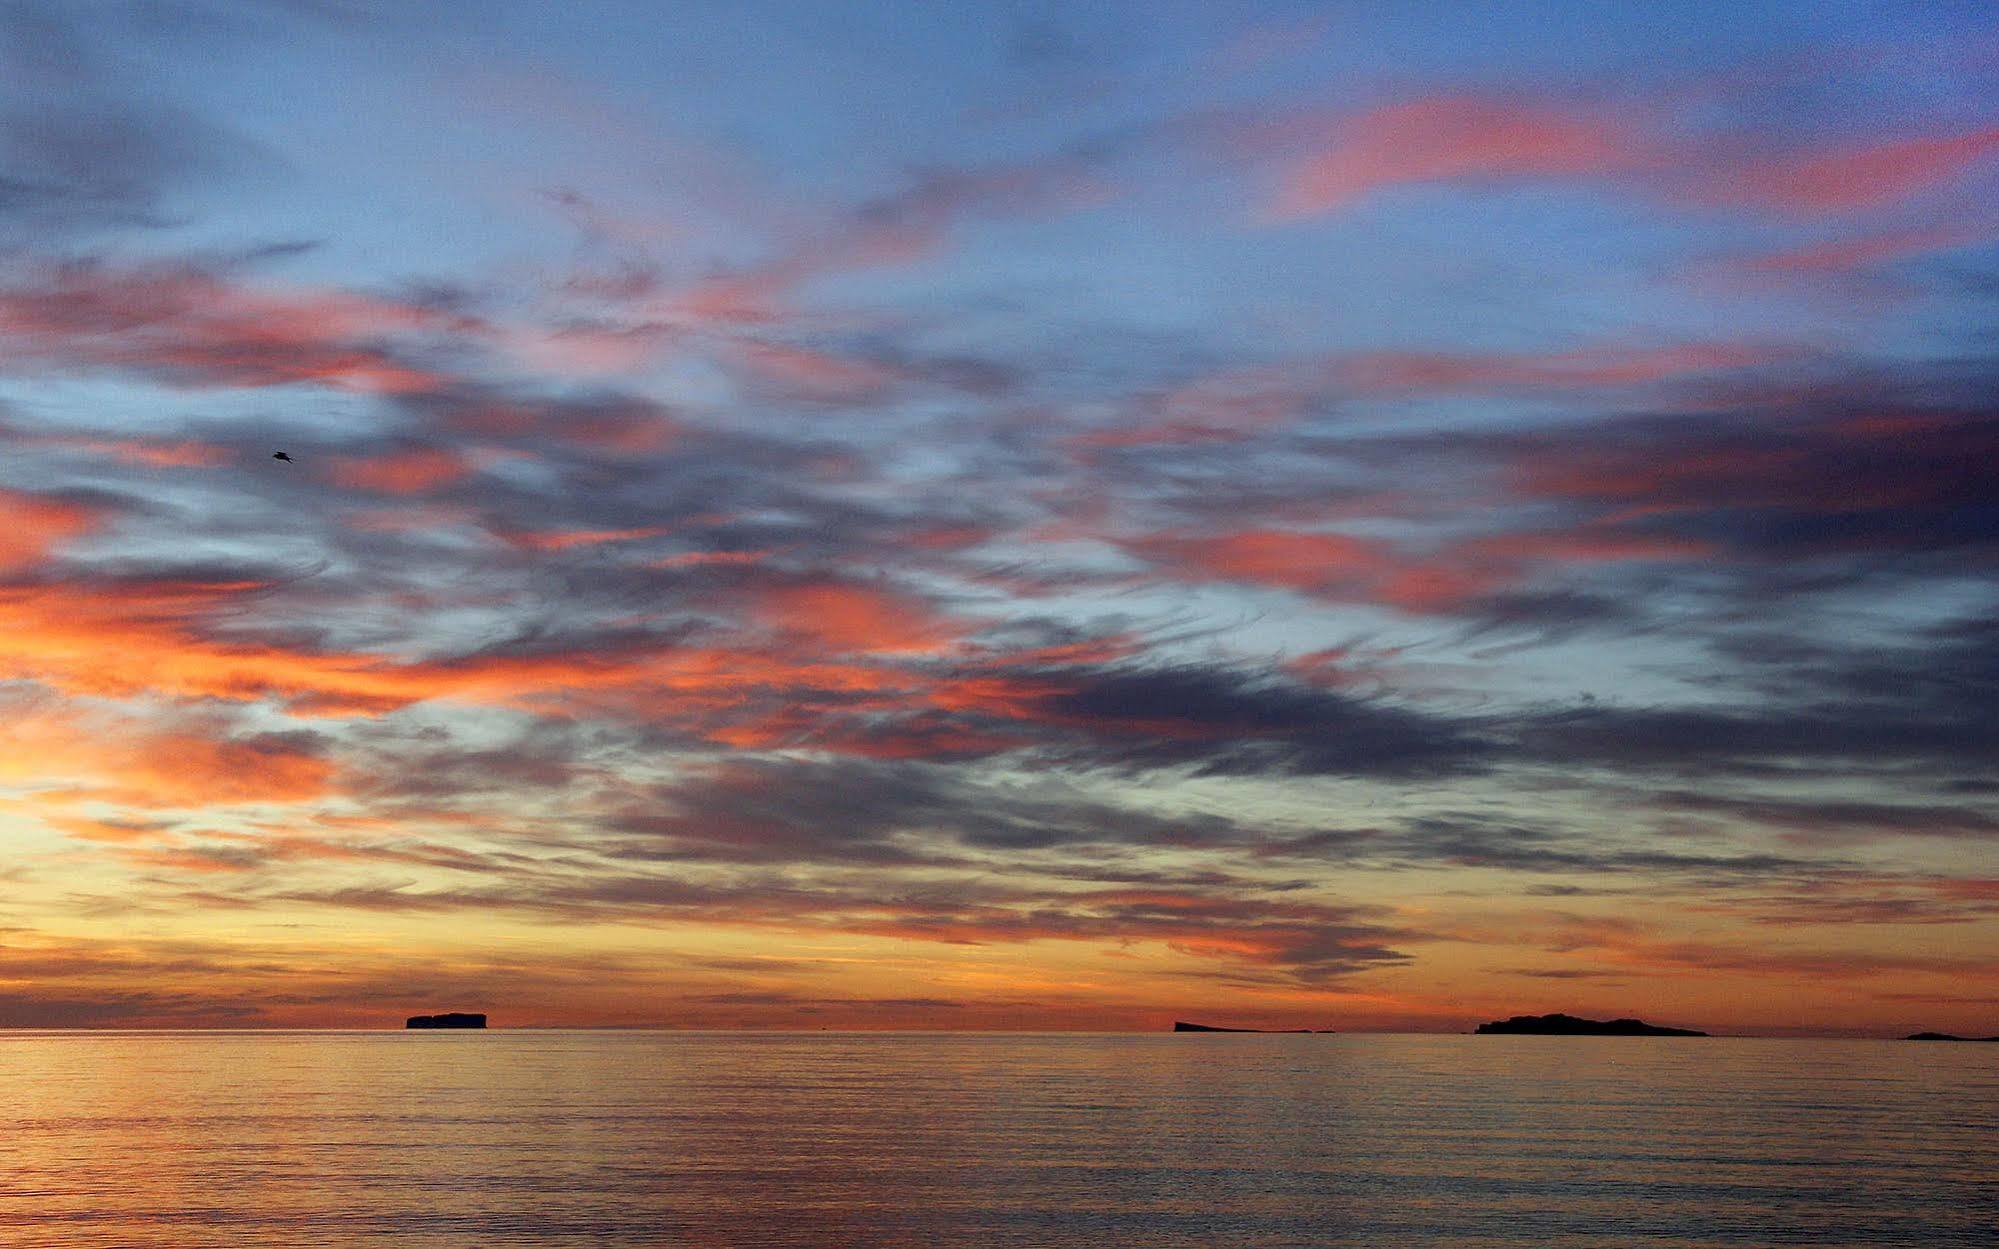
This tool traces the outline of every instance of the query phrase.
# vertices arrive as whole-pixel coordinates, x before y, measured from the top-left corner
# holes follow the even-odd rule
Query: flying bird
[[[280,451],[273,454],[271,458],[288,463],[294,462],[287,452]]]

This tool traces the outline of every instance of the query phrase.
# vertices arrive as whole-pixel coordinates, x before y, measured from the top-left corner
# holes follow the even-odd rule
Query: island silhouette
[[[1663,1036],[1702,1037],[1710,1035],[1702,1031],[1656,1026],[1631,1018],[1623,1018],[1606,1021],[1592,1020],[1559,1013],[1542,1015],[1521,1015],[1480,1025],[1475,1030],[1476,1034],[1553,1035],[1576,1036]]]
[[[447,1012],[434,1015],[418,1015],[407,1018],[404,1028],[413,1030],[432,1029],[486,1029],[488,1017],[482,1013]]]
[[[1983,1037],[1969,1037],[1946,1033],[1929,1031],[1912,1034],[1902,1039],[1917,1041],[1941,1041],[1983,1043],[1999,1043],[1999,1036]]]

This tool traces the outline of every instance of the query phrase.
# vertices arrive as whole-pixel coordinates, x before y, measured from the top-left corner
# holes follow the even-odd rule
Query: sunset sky
[[[1451,1030],[1523,1010],[1626,1015],[1729,1033],[1999,1032],[1999,14],[1975,3],[1012,3],[0,2],[0,1026],[394,1026],[416,1010],[485,1009],[498,1025],[1159,1029],[1175,1018],[1260,1026]]]

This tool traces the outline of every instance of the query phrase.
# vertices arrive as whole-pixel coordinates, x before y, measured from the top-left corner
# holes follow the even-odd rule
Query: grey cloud
[[[78,7],[14,3],[0,9],[0,117],[0,227],[0,245],[34,243],[116,227],[144,227],[168,224],[181,193],[269,161],[253,144],[148,91],[136,65],[106,56],[105,45],[116,40],[115,30],[91,31],[79,19]]]

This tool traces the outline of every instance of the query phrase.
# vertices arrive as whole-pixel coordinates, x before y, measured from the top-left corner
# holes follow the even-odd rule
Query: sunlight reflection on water
[[[1711,1039],[1366,1036],[618,1033],[496,1031],[483,1033],[0,1033],[0,1242],[36,1246],[245,1246],[1214,1245],[1999,1245],[1999,1046]]]

